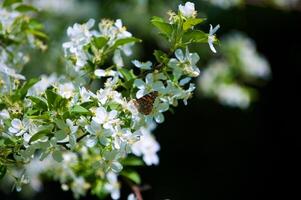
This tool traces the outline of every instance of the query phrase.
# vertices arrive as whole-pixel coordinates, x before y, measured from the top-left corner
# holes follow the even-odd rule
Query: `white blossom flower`
[[[9,132],[16,135],[17,136],[21,136],[28,131],[29,125],[29,121],[25,120],[21,120],[17,118],[16,118],[11,121],[11,127],[9,128]]]
[[[128,128],[121,128],[120,126],[116,126],[113,132],[114,144],[115,149],[125,149],[127,152],[127,145],[133,144],[134,143],[139,140],[140,135],[141,136],[140,132],[138,132],[132,133],[130,129]]]
[[[121,152],[115,149],[111,150],[113,151],[106,151],[103,153],[104,157],[104,159],[106,162],[104,169],[106,170],[113,171],[115,173],[120,173],[123,168],[122,164],[119,161],[119,160],[122,155],[122,157],[124,156],[123,152]]]
[[[98,100],[99,100],[99,102],[103,105],[109,101],[113,101],[113,102],[122,104],[123,103],[122,96],[119,92],[116,91],[109,87],[109,88],[102,89],[98,90],[96,95]]]
[[[14,22],[16,18],[20,16],[20,13],[18,12],[13,11],[9,11],[1,7],[0,10],[0,22],[2,25],[2,30],[0,31],[10,31],[10,28]]]
[[[10,118],[10,116],[9,112],[5,109],[4,109],[0,111],[0,126],[3,126],[4,125],[4,121],[2,121]]]
[[[148,73],[145,79],[145,83],[144,81],[140,79],[136,79],[134,82],[134,85],[139,89],[136,94],[136,97],[139,98],[140,98],[149,93],[153,91],[164,92],[164,83],[163,85],[162,81],[154,80],[154,78],[153,74],[149,73],[149,75]]]
[[[216,40],[215,34],[220,27],[220,25],[217,25],[214,29],[210,23],[210,28],[208,38],[208,43],[210,48],[212,52],[216,53],[216,50],[213,44]]]
[[[157,154],[157,153],[160,149],[160,145],[158,143],[147,129],[143,128],[142,129],[142,134],[141,139],[137,142],[133,144],[132,149],[133,154],[134,154],[137,156],[143,156],[143,158],[144,162],[148,165],[155,165],[159,164],[159,158]]]
[[[122,60],[121,51],[118,49],[114,51],[113,60],[114,64],[118,67],[123,67],[124,65],[123,58]]]
[[[152,65],[152,62],[149,61],[145,62],[141,62],[137,60],[133,60],[132,63],[138,68],[146,70],[150,70]]]
[[[196,12],[194,3],[190,2],[186,2],[184,6],[180,4],[178,7],[178,8],[182,15],[188,18],[194,17],[196,16]]]
[[[157,100],[154,102],[152,113],[151,115],[147,116],[147,118],[150,117],[153,117],[156,122],[159,123],[163,123],[165,119],[163,113],[164,112],[168,110],[169,108],[169,104],[168,102],[160,101],[159,99],[155,99]],[[145,119],[147,120],[149,119],[147,119]]]
[[[26,79],[23,75],[19,74],[14,70],[16,69],[13,69],[7,66],[3,63],[2,64],[0,59],[0,73],[3,73],[5,75],[15,78],[15,79],[24,80]]]
[[[27,96],[36,96],[40,95],[45,92],[48,87],[55,83],[58,79],[59,78],[55,75],[57,74],[51,74],[50,76],[44,75],[41,76],[41,80],[38,82],[32,87],[28,90]]]
[[[218,6],[222,8],[227,9],[231,7],[237,6],[242,3],[243,3],[243,0],[206,0],[208,1],[212,4],[216,6]]]
[[[230,106],[237,107],[244,109],[248,107],[251,102],[251,98],[248,92],[238,85],[234,84],[223,84],[219,86],[217,92],[217,96],[222,104]]]
[[[57,89],[58,94],[65,98],[69,99],[70,98],[73,96],[74,92],[75,89],[73,84],[70,82],[66,82],[68,83],[59,84],[58,87],[58,91]]]
[[[79,90],[80,96],[82,102],[88,102],[93,94],[91,93],[93,92],[88,91],[85,87],[81,87]]]
[[[173,75],[178,79],[184,74],[193,77],[197,77],[200,73],[200,71],[196,64],[199,60],[199,57],[197,53],[190,53],[187,48],[186,51],[185,56],[181,49],[177,49],[175,52],[175,55],[177,59],[173,58],[169,60],[168,66],[172,68],[173,70]]]
[[[96,75],[94,76],[101,77],[116,76],[117,74],[117,72],[113,70],[108,70],[99,69],[95,70],[94,74]]]
[[[115,200],[120,198],[120,185],[117,179],[117,175],[115,173],[111,172],[110,172],[108,173],[107,173],[106,177],[108,182],[104,185],[105,190],[111,194],[111,198]]]
[[[109,137],[112,135],[112,131],[107,129],[103,129],[100,124],[99,124],[93,120],[92,121],[90,125],[86,125],[85,128],[91,135],[87,138],[86,143],[88,147],[92,147],[96,145],[97,141],[98,141],[102,144],[106,146],[110,143],[109,142],[108,136]]]
[[[119,119],[117,119],[118,112],[115,110],[114,110],[107,112],[107,110],[103,107],[98,107],[96,110],[96,116],[92,118],[96,123],[103,125],[104,128],[107,129],[112,129],[114,124],[115,126],[119,121]]]
[[[70,41],[63,44],[64,52],[65,50],[65,55],[68,56],[69,54],[77,56],[76,57],[76,69],[77,71],[81,69],[86,63],[88,58],[84,50],[83,49],[84,46],[90,42],[93,35],[93,34],[94,33],[89,30],[94,26],[95,20],[93,19],[88,19],[90,20],[86,23],[82,24],[74,24],[73,27],[68,27],[67,32],[68,38],[69,36]]]

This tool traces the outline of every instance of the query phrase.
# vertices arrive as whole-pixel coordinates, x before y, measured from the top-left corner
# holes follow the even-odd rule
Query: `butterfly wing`
[[[153,110],[153,106],[154,102],[158,95],[158,92],[156,91],[154,91],[138,99],[136,99],[136,106],[139,112],[145,115],[149,115],[152,111]]]

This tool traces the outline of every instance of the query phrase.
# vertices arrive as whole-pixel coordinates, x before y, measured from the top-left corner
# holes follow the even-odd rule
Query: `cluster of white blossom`
[[[29,60],[28,56],[24,50],[22,44],[26,43],[30,46],[37,47],[44,49],[46,48],[42,41],[38,40],[35,34],[42,34],[34,27],[29,27],[28,25],[33,22],[22,11],[18,10],[18,7],[14,8],[0,6],[0,79],[0,92],[6,93],[16,88],[16,82],[22,80],[26,80],[24,76],[20,74],[23,67]],[[19,25],[23,23],[23,26]],[[38,26],[38,23],[35,25]]]
[[[14,61],[10,56],[10,52],[14,49],[10,48],[8,49],[4,48],[4,45],[0,43],[0,89],[2,92],[6,92],[10,90],[14,85],[11,81],[11,77],[15,79],[25,80],[24,76],[17,73],[15,67],[16,62],[22,58],[24,54],[20,53],[16,56],[18,56]],[[0,35],[11,32],[12,30],[12,26],[16,18],[20,16],[20,13],[15,11],[8,11],[7,9],[0,7],[0,22],[1,26],[0,31]]]
[[[276,6],[284,8],[292,8],[298,4],[299,2],[300,4],[300,0],[272,0],[270,1],[276,5]]]
[[[227,37],[223,41],[223,46],[221,52],[223,59],[212,61],[202,73],[199,79],[199,84],[201,92],[205,96],[216,98],[221,104],[240,108],[247,109],[254,98],[254,90],[247,85],[248,81],[253,83],[259,80],[266,80],[271,77],[271,72],[269,64],[265,58],[257,52],[255,44],[252,40],[240,34],[235,33]],[[244,81],[246,84],[243,84]]]
[[[48,12],[52,12],[60,14],[64,14],[69,13],[75,10],[75,6],[77,2],[77,0],[53,0],[49,1],[41,0],[27,0],[27,2],[33,5],[37,8]]]
[[[240,5],[245,1],[243,0],[206,0],[213,5],[226,9],[236,6]]]
[[[129,56],[131,52],[131,46],[140,40],[132,36],[123,25],[119,18],[115,21],[103,20],[98,24],[98,30],[92,30],[95,22],[92,18],[87,23],[81,24],[77,23],[67,29],[68,40],[63,46],[68,63],[79,75],[84,77],[83,81],[62,76],[52,75],[17,83],[8,96],[0,95],[1,110],[0,115],[0,148],[9,148],[8,154],[1,154],[1,170],[6,169],[6,162],[13,162],[23,165],[28,163],[37,158],[46,163],[48,170],[37,169],[37,173],[50,173],[54,179],[60,181],[63,190],[72,190],[76,198],[85,195],[89,190],[98,195],[109,193],[113,199],[120,199],[120,184],[117,176],[124,176],[134,182],[139,182],[136,175],[129,175],[128,169],[131,164],[131,156],[141,157],[146,165],[156,165],[160,162],[157,154],[160,148],[151,132],[157,124],[164,121],[163,113],[182,102],[186,105],[188,100],[192,95],[196,86],[190,81],[201,74],[197,64],[200,58],[198,54],[189,52],[188,43],[208,43],[211,50],[217,52],[213,45],[216,40],[215,33],[220,26],[211,27],[208,34],[194,28],[194,26],[205,21],[200,18],[196,18],[196,11],[193,3],[188,2],[184,5],[180,5],[178,13],[169,23],[158,17],[151,21],[160,31],[164,33],[172,44],[171,53],[167,54],[162,51],[155,51],[156,65],[149,61],[144,62],[133,60],[132,65],[124,65],[121,55]],[[28,175],[22,174],[16,180],[17,190],[20,190],[22,183],[26,183],[29,175],[36,182],[32,184],[38,190],[40,186],[33,168],[38,166],[27,165]],[[97,80],[101,83],[99,89],[91,90],[91,82]],[[49,157],[53,158],[57,163],[48,161]],[[134,195],[130,195],[128,199],[135,199]],[[114,64],[108,66],[108,59]],[[14,144],[6,146],[8,141]]]
[[[246,4],[251,4],[266,5],[271,4],[269,5],[275,6],[281,8],[294,8],[299,2],[300,4],[300,0],[262,0],[257,1],[241,0],[205,0],[207,1],[211,4],[222,8],[227,9],[238,6]]]

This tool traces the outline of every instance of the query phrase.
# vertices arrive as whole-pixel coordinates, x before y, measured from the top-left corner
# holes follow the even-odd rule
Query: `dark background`
[[[260,93],[260,99],[246,111],[224,107],[212,101],[195,97],[189,102],[188,106],[181,106],[177,109],[175,114],[167,114],[165,122],[156,129],[155,134],[161,145],[159,166],[139,169],[142,175],[143,184],[150,185],[151,189],[142,193],[146,200],[170,199],[175,200],[198,199],[206,200],[261,199],[298,199],[299,189],[297,176],[299,155],[297,152],[297,135],[300,134],[298,109],[300,108],[298,94],[300,92],[298,79],[300,70],[301,45],[301,13],[296,11],[286,11],[269,8],[249,6],[243,8],[215,11],[219,8],[210,8],[207,14],[212,24],[222,24],[221,34],[226,33],[234,29],[244,32],[256,42],[258,50],[267,58],[271,65],[273,77],[264,87],[258,88]],[[57,198],[72,199],[72,194],[60,191],[60,186],[56,183],[48,183],[44,192],[37,195],[35,199],[52,199]],[[5,196],[0,193],[1,199],[17,199],[18,195],[14,193],[10,196]],[[151,51],[157,46],[146,46],[146,51]],[[125,187],[123,198],[127,196],[129,189]],[[84,199],[95,199],[90,196]]]

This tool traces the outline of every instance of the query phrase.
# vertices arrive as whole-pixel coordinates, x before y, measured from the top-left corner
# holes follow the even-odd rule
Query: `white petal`
[[[93,19],[89,19],[87,23],[86,24],[88,29],[92,28],[94,26],[95,22],[95,20]]]
[[[211,29],[211,35],[215,34],[220,27],[219,23],[212,31]],[[211,27],[212,29],[212,26]]]
[[[184,55],[182,50],[181,49],[177,49],[175,52],[175,56],[176,56],[178,60],[183,61],[184,59]]]
[[[158,113],[155,117],[155,121],[158,123],[160,123],[164,122],[164,115],[162,113]]]
[[[10,127],[9,130],[10,133],[14,133],[15,134],[19,132],[19,129],[16,129],[12,127]]]
[[[95,76],[100,77],[104,77],[105,75],[105,70],[100,69],[96,69],[98,70],[94,70],[96,71],[94,72]]]
[[[144,88],[145,82],[143,80],[139,79],[138,79],[134,81],[134,85],[140,89]]]
[[[112,110],[109,114],[109,119],[113,119],[117,116],[118,112],[116,110]]]
[[[13,119],[11,122],[12,127],[16,128],[17,129],[21,129],[22,127],[22,121],[19,119]]]
[[[209,44],[209,46],[212,52],[215,53],[216,53],[216,50],[214,46],[212,41],[210,41]]]
[[[138,99],[142,97],[146,94],[146,90],[143,89],[139,90],[136,94],[136,98],[138,98]]]

